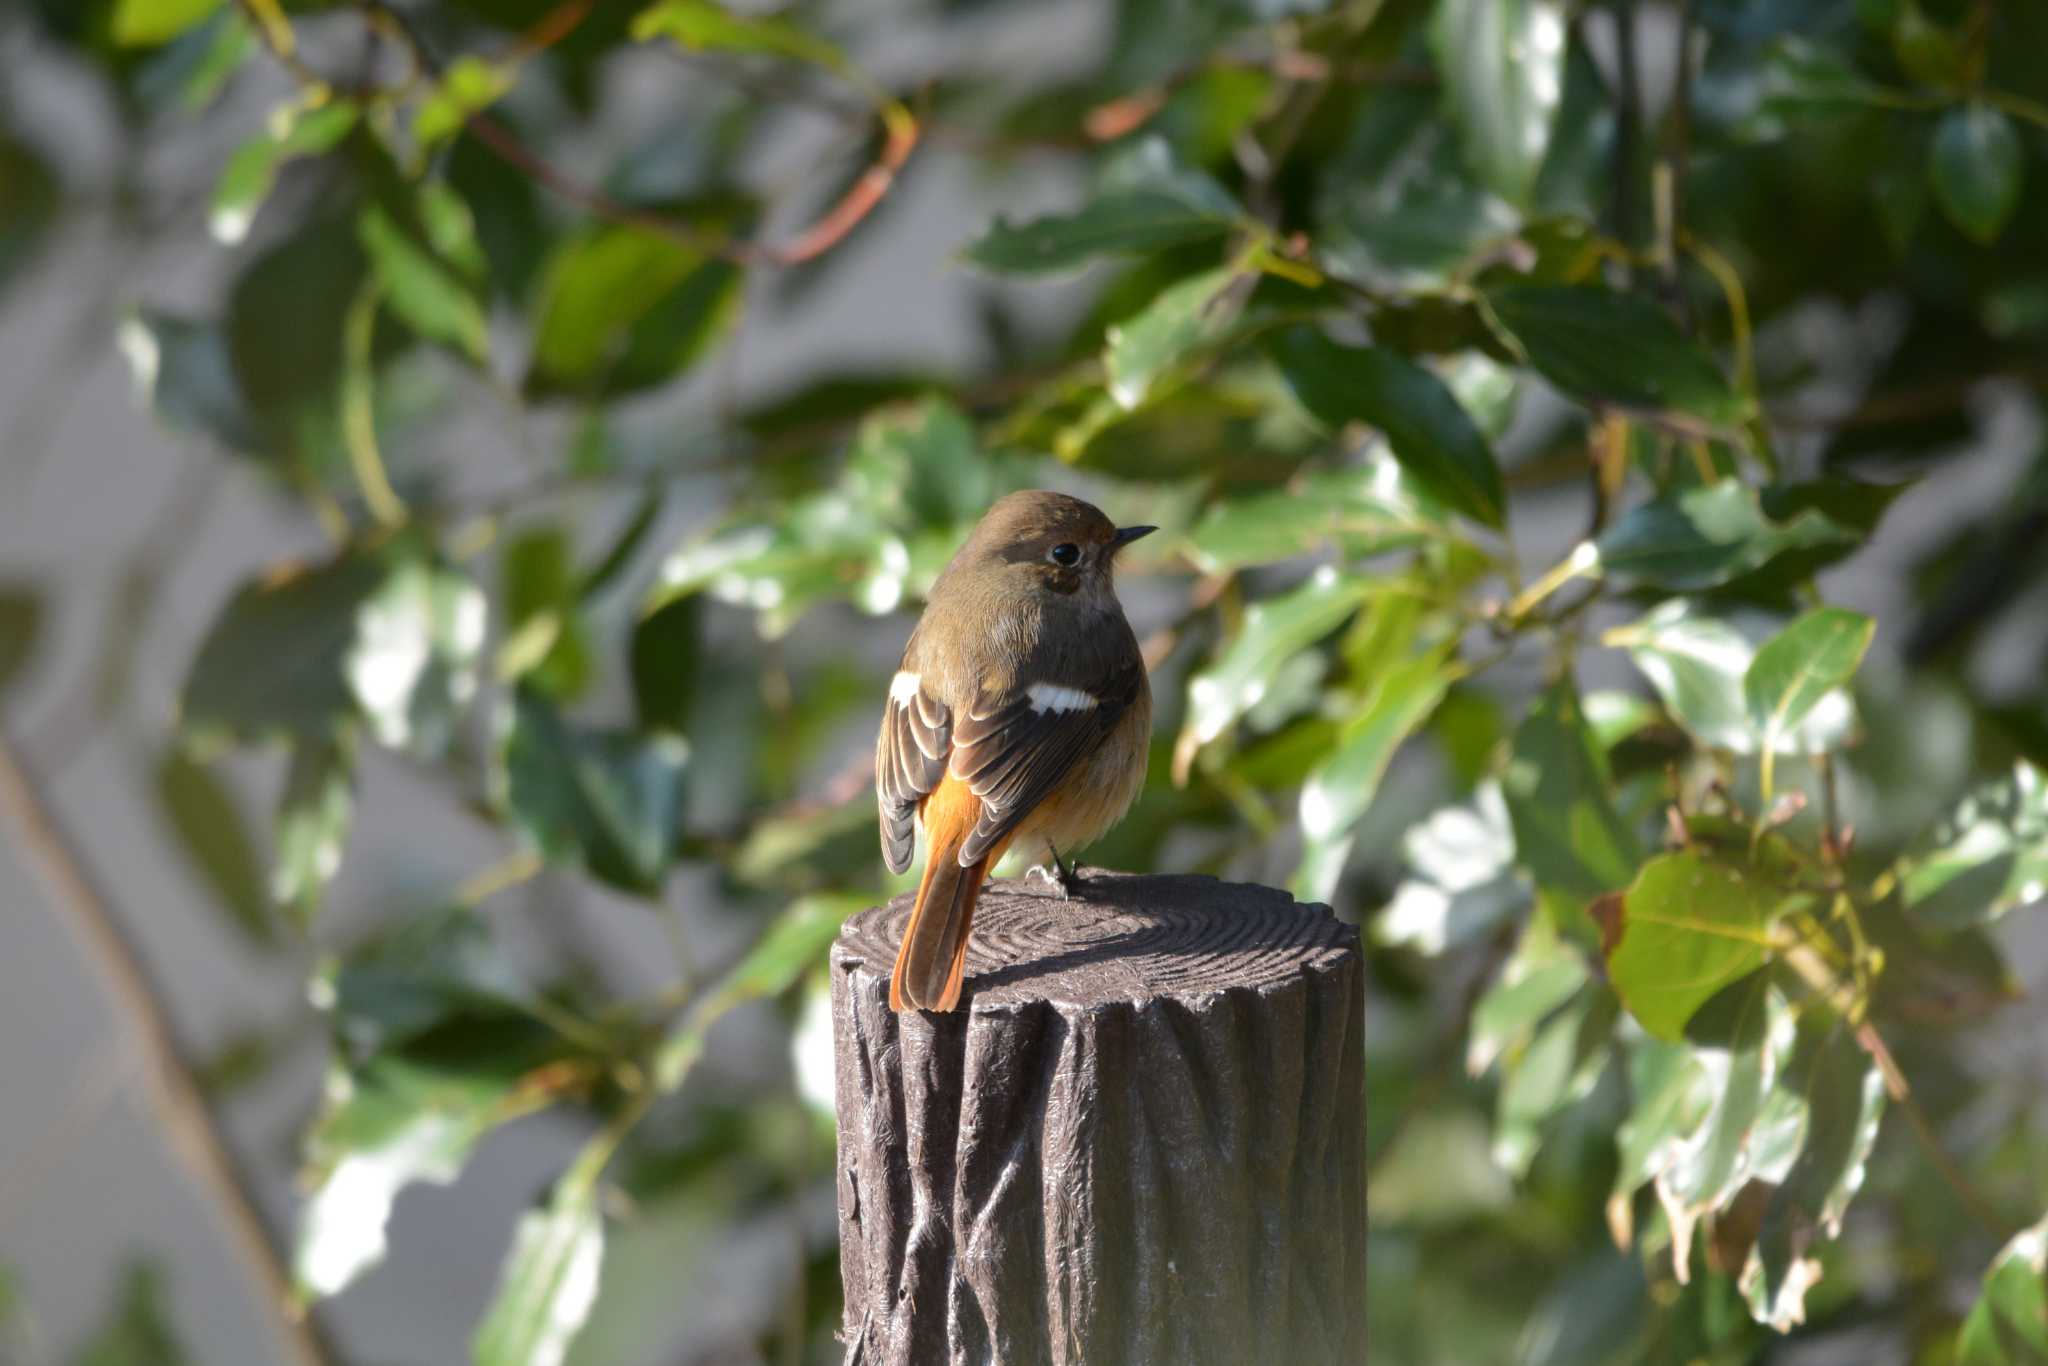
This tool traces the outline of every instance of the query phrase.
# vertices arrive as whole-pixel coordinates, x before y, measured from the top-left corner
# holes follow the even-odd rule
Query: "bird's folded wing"
[[[963,866],[978,861],[1058,786],[1071,769],[1104,741],[1133,702],[1143,681],[1143,665],[1136,660],[1090,688],[1034,681],[992,696],[984,693],[953,726],[951,770],[983,803],[981,817],[957,856]]]
[[[882,846],[886,865],[893,874],[907,871],[914,853],[916,816],[919,804],[944,777],[951,744],[951,711],[923,690],[916,675],[899,672],[887,702],[876,750],[876,774]]]

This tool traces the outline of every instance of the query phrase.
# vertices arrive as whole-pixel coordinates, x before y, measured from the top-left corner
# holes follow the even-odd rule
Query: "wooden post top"
[[[982,1011],[1039,1002],[1084,1008],[1110,1003],[1201,997],[1236,988],[1263,989],[1332,968],[1358,952],[1358,933],[1322,905],[1296,903],[1284,890],[1190,875],[1139,875],[1090,870],[1079,893],[1068,899],[1038,879],[992,879],[983,889],[972,926],[962,1010]],[[846,922],[833,952],[836,967],[888,977],[914,898],[906,893],[886,905],[855,914]]]

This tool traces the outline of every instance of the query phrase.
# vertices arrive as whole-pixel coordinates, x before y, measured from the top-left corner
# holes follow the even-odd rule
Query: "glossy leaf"
[[[1672,599],[1637,622],[1611,630],[1601,638],[1604,644],[1626,648],[1637,666],[1652,683],[1673,718],[1701,743],[1739,754],[1758,753],[1768,741],[1779,752],[1810,752],[1829,749],[1846,738],[1854,713],[1846,692],[1824,689],[1797,721],[1769,732],[1769,708],[1760,713],[1752,705],[1745,687],[1758,653],[1749,636],[1728,621],[1704,613],[1690,602]]]
[[[1685,593],[1715,587],[1764,566],[1777,555],[1852,541],[1851,534],[1816,510],[1807,509],[1780,523],[1763,514],[1755,491],[1732,479],[1671,493],[1627,511],[1595,541],[1599,572],[1638,583]]]
[[[510,1044],[513,1027],[532,1016],[532,992],[492,936],[490,923],[475,911],[458,906],[408,917],[321,971],[313,995],[332,1011],[336,1031],[354,1058],[403,1051],[454,1021],[485,1025],[484,1043],[494,1031],[501,1043]]]
[[[1470,1018],[1465,1058],[1466,1071],[1475,1077],[1484,1073],[1506,1053],[1526,1047],[1543,1021],[1583,989],[1589,978],[1586,963],[1578,951],[1559,937],[1553,925],[1544,917],[1531,917],[1497,980],[1476,1000]]]
[[[1335,544],[1349,554],[1362,555],[1406,547],[1448,534],[1444,523],[1426,514],[1400,482],[1370,467],[1317,472],[1303,478],[1298,486],[1249,494],[1212,504],[1186,536],[1188,550],[1206,572],[1216,573],[1285,560]]]
[[[1450,390],[1437,376],[1385,347],[1347,347],[1308,329],[1293,329],[1281,336],[1273,351],[1295,395],[1323,424],[1336,429],[1357,421],[1382,430],[1396,459],[1423,488],[1450,507],[1493,527],[1501,526],[1505,505],[1502,477],[1488,442]]]
[[[1563,91],[1567,36],[1564,6],[1552,0],[1444,0],[1436,9],[1431,38],[1448,114],[1459,130],[1466,161],[1481,183],[1513,203],[1527,204],[1550,142]]]
[[[980,458],[973,425],[952,403],[930,398],[920,403],[882,410],[861,423],[846,469],[845,486],[852,499],[870,506],[875,516],[901,528],[932,527],[950,531],[976,522],[997,494],[988,464]]]
[[[2010,909],[2048,895],[2048,779],[2040,769],[2022,759],[2004,776],[1978,786],[1911,842],[1898,864],[1899,889],[1905,905],[1918,920],[1938,928],[1954,930],[1996,919]]]
[[[458,719],[476,694],[486,627],[485,597],[472,581],[457,571],[418,559],[402,558],[354,613],[354,634],[342,665],[355,704],[375,739],[387,746],[433,755],[447,748]]]
[[[339,100],[307,108],[286,104],[273,114],[268,132],[243,145],[228,162],[217,183],[211,203],[209,227],[215,239],[230,246],[244,240],[259,210],[268,198],[285,163],[295,158],[321,155],[333,149],[357,125],[358,109],[351,101]]]
[[[687,49],[776,55],[811,64],[842,74],[851,69],[843,54],[831,44],[780,16],[759,16],[735,13],[712,0],[657,0],[633,19],[632,35],[637,42],[666,36]]]
[[[2037,1366],[2048,1359],[2048,1219],[2015,1234],[2003,1247],[1984,1276],[1982,1291],[1964,1324],[1956,1346],[1955,1366]]]
[[[1608,1062],[1608,1041],[1616,1014],[1611,993],[1587,989],[1539,1028],[1529,1045],[1516,1056],[1502,1060],[1503,1075],[1497,1104],[1493,1156],[1503,1169],[1518,1179],[1526,1176],[1539,1148],[1543,1124],[1589,1094]]]
[[[165,43],[203,22],[224,5],[228,0],[117,0],[112,17],[112,34],[115,41],[125,46],[153,46]]]
[[[1528,891],[1514,871],[1515,847],[1511,822],[1497,783],[1481,784],[1470,804],[1444,806],[1406,832],[1402,847],[1411,876],[1397,887],[1392,899],[1372,923],[1373,936],[1380,942],[1407,947],[1428,956],[1440,953],[1492,930],[1504,917],[1528,905]]]
[[[557,698],[574,698],[587,686],[594,666],[581,609],[581,585],[568,535],[558,526],[523,532],[506,544],[501,560],[502,598],[506,615],[506,638],[497,655],[497,673],[505,680],[521,679]]]
[[[548,1207],[522,1214],[501,1273],[496,1295],[471,1343],[475,1366],[559,1366],[596,1300],[604,1251],[604,1232],[593,1183],[572,1174],[559,1183]]]
[[[241,806],[216,774],[175,746],[165,751],[155,765],[155,790],[161,814],[191,869],[203,880],[215,901],[250,942],[269,946],[277,939],[260,864]]]
[[[497,782],[499,803],[549,862],[584,866],[597,878],[625,891],[656,893],[674,857],[681,834],[683,779],[689,749],[680,737],[572,727],[542,696],[523,689],[508,710]]]
[[[1929,169],[1936,198],[1953,224],[1968,237],[1981,244],[1993,243],[2003,232],[2019,202],[2026,160],[2019,136],[2006,114],[1985,105],[1973,103],[1955,108],[1943,117],[1935,135]]]
[[[1783,908],[1782,897],[1754,881],[1741,870],[1718,863],[1695,851],[1661,855],[1646,864],[1624,896],[1618,940],[1607,951],[1610,981],[1632,1015],[1655,1037],[1676,1041],[1693,1014],[1720,989],[1763,966],[1774,944],[1770,927]]]
[[[412,125],[413,138],[421,148],[431,148],[459,133],[470,117],[485,110],[509,91],[516,77],[511,69],[468,54],[452,60],[428,95],[421,101]]]
[[[1126,412],[1141,406],[1162,376],[1190,354],[1223,337],[1237,313],[1235,288],[1240,278],[1233,270],[1221,269],[1194,276],[1169,286],[1142,310],[1107,330],[1104,363],[1110,396]]]
[[[226,335],[218,324],[143,310],[124,319],[117,334],[118,347],[128,362],[138,400],[170,428],[212,439],[228,450],[259,454],[265,447],[261,429],[240,389]]]
[[[1206,744],[1221,736],[1232,723],[1264,696],[1278,670],[1295,654],[1335,631],[1372,593],[1369,581],[1325,567],[1292,591],[1254,604],[1246,610],[1240,631],[1211,666],[1189,679],[1187,730],[1196,744]]]
[[[534,394],[618,395],[664,383],[681,373],[709,348],[735,317],[739,273],[734,266],[646,228],[606,224],[569,241],[555,254],[542,282],[538,329],[526,386]],[[704,229],[714,232],[720,224],[713,220]]]
[[[311,924],[326,887],[338,873],[354,815],[353,747],[346,738],[300,739],[294,742],[275,821],[274,853],[269,884],[272,899],[287,910],[302,929]]]
[[[1494,315],[1519,346],[1531,366],[1568,395],[1581,400],[1649,411],[1670,410],[1717,424],[1737,424],[1747,416],[1748,404],[1730,385],[1712,357],[1680,333],[1667,314],[1647,297],[1588,286],[1516,285],[1486,296]]]
[[[1343,849],[1348,849],[1351,830],[1372,802],[1395,750],[1427,720],[1451,681],[1444,653],[1434,651],[1408,660],[1376,681],[1356,716],[1340,732],[1334,753],[1310,775],[1302,790],[1299,813],[1305,848],[1293,889],[1303,899],[1325,901],[1334,893]]]
[[[1641,857],[1636,836],[1614,809],[1612,785],[1604,754],[1595,746],[1576,694],[1563,682],[1544,695],[1517,730],[1500,783],[1513,826],[1518,858],[1539,885],[1583,902],[1625,885],[1634,877]]]
[[[372,204],[363,211],[358,231],[386,303],[397,316],[423,337],[451,346],[477,362],[483,360],[486,350],[486,319],[476,284],[434,250],[432,244],[415,236],[380,207]],[[452,201],[458,210],[466,214],[459,201]]]
[[[1210,208],[1155,189],[1139,189],[1101,196],[1069,214],[1044,216],[1014,225],[999,219],[963,252],[967,262],[1001,274],[1049,274],[1075,270],[1105,256],[1131,256],[1218,238],[1233,230],[1233,220],[1219,216]]]
[[[1808,719],[1825,699],[1850,682],[1875,632],[1874,620],[1840,608],[1818,608],[1803,615],[1758,649],[1744,676],[1743,689],[1751,726],[1765,747],[1773,748]]]

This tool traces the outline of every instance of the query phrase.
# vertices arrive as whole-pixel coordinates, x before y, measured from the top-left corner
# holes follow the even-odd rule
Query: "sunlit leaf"
[[[513,70],[472,55],[463,55],[450,63],[428,95],[420,103],[412,125],[413,138],[423,148],[430,148],[456,135],[471,116],[484,111],[510,90],[515,78]]]
[[[1557,935],[1555,928],[1543,917],[1533,917],[1525,924],[1520,940],[1496,979],[1474,1004],[1470,1017],[1465,1054],[1465,1069],[1475,1077],[1490,1069],[1504,1054],[1526,1047],[1543,1021],[1580,991],[1590,979],[1584,956]]]
[[[479,291],[474,283],[433,250],[432,244],[413,235],[378,205],[366,206],[359,222],[359,235],[390,310],[423,337],[454,347],[473,360],[483,360],[486,350],[486,322]]]
[[[1212,665],[1190,678],[1188,728],[1198,745],[1217,739],[1243,713],[1262,699],[1276,674],[1291,656],[1333,632],[1371,595],[1371,584],[1364,577],[1344,575],[1327,566],[1291,592],[1253,604],[1246,610],[1240,631]]]
[[[500,1275],[496,1296],[476,1331],[472,1346],[475,1366],[559,1366],[596,1300],[604,1251],[604,1231],[593,1182],[574,1179],[574,1172],[558,1184],[549,1206],[522,1214]]]
[[[1652,858],[1644,867],[1623,898],[1618,939],[1607,951],[1610,982],[1632,1015],[1654,1036],[1675,1041],[1698,1009],[1724,987],[1763,966],[1774,944],[1770,927],[1786,908],[1784,895],[1759,883],[1743,871],[1690,850]]]
[[[771,54],[815,65],[844,75],[851,67],[839,49],[785,18],[734,13],[713,0],[658,0],[635,17],[631,33],[637,42],[666,36],[688,49]]]
[[[1431,35],[1437,65],[1442,74],[1446,111],[1460,131],[1466,160],[1482,183],[1512,202],[1527,203],[1546,152],[1563,92],[1567,33],[1565,7],[1554,0],[1444,0],[1436,9]]]
[[[1398,886],[1391,901],[1371,923],[1375,939],[1432,956],[1488,932],[1510,913],[1529,904],[1528,891],[1514,872],[1515,847],[1510,818],[1496,782],[1481,784],[1470,804],[1444,806],[1406,832],[1402,847],[1412,875]]]
[[[289,912],[302,929],[311,923],[326,887],[338,873],[354,814],[353,753],[348,739],[296,739],[275,819],[275,849],[269,884],[272,898]]]
[[[1818,608],[1803,615],[1758,649],[1744,676],[1743,689],[1751,726],[1765,747],[1774,748],[1813,714],[1821,702],[1850,681],[1876,629],[1873,619],[1840,608]]]
[[[1955,1366],[2035,1366],[2048,1361],[2048,1218],[2013,1236],[2003,1247],[1984,1276],[1982,1291],[1964,1324],[1956,1347]]]
[[[1275,357],[1298,399],[1324,424],[1336,429],[1355,421],[1384,431],[1394,456],[1417,482],[1445,504],[1490,526],[1500,527],[1504,513],[1504,487],[1490,445],[1442,379],[1385,347],[1350,347],[1335,343],[1314,330],[1300,328],[1284,333],[1274,346]]]
[[[1993,920],[2012,908],[2048,896],[2048,780],[2039,768],[2021,759],[2009,772],[1972,790],[1909,845],[1898,866],[1900,892],[1907,908],[1924,923],[1949,930]]]
[[[1110,396],[1126,411],[1138,408],[1164,374],[1191,353],[1223,337],[1236,315],[1239,277],[1233,270],[1221,269],[1194,276],[1169,287],[1140,312],[1107,329],[1104,362]]]
[[[227,0],[119,0],[113,9],[112,32],[115,41],[125,46],[153,46],[165,43],[203,22]]]
[[[1747,414],[1747,402],[1734,390],[1712,358],[1681,333],[1660,306],[1643,296],[1587,286],[1515,285],[1488,295],[1493,313],[1521,347],[1532,367],[1571,397],[1635,409],[1676,411],[1719,424],[1738,424]]]
[[[524,532],[508,542],[501,557],[502,599],[506,616],[506,639],[498,653],[498,674],[507,681],[522,678],[552,696],[572,699],[586,688],[594,667],[581,607],[581,583],[574,563],[572,542],[561,527],[546,527]]]
[[[1983,104],[1971,103],[1951,110],[1940,123],[1934,139],[1930,170],[1935,196],[1952,223],[1972,240],[1987,245],[2002,234],[2019,202],[2025,167],[2024,148],[2007,115]]]
[[[420,559],[402,558],[354,613],[354,636],[342,664],[355,703],[378,742],[427,754],[439,753],[450,742],[457,720],[477,693],[487,608],[482,592],[463,573]]]
[[[231,245],[241,242],[270,194],[285,163],[296,158],[321,155],[333,149],[355,126],[359,111],[353,102],[339,100],[307,108],[296,104],[283,105],[273,114],[268,131],[243,145],[227,163],[217,183],[211,205],[208,228],[219,242]]]
[[[1359,555],[1410,546],[1449,533],[1443,522],[1426,514],[1396,479],[1382,478],[1382,470],[1366,467],[1316,472],[1303,478],[1298,486],[1235,497],[1212,504],[1186,536],[1189,550],[1207,572],[1219,572],[1284,560],[1334,544]]]
[[[1715,587],[1762,566],[1779,554],[1853,541],[1851,533],[1810,507],[1779,523],[1763,513],[1755,491],[1732,479],[1668,494],[1626,512],[1596,540],[1598,570],[1611,576],[1675,591],[1694,591]]]
[[[1542,698],[1518,728],[1501,785],[1513,825],[1518,860],[1540,885],[1584,902],[1628,883],[1635,875],[1640,858],[1637,838],[1613,807],[1611,780],[1603,753],[1595,747],[1576,695],[1567,683],[1559,683]]]
[[[1493,1156],[1503,1169],[1518,1179],[1526,1175],[1539,1147],[1544,1123],[1591,1092],[1608,1060],[1608,1041],[1616,1016],[1612,993],[1589,988],[1540,1027],[1526,1048],[1502,1062],[1503,1077],[1497,1104]]]
[[[1845,738],[1855,715],[1847,694],[1832,688],[1822,690],[1797,720],[1771,731],[1768,709],[1758,714],[1745,688],[1758,653],[1749,635],[1728,621],[1705,613],[1686,600],[1674,599],[1661,604],[1641,620],[1609,631],[1602,639],[1605,644],[1626,648],[1642,673],[1650,679],[1673,718],[1701,743],[1740,754],[1758,753],[1767,741],[1781,753],[1827,750]]]
[[[499,802],[548,861],[583,866],[599,879],[628,892],[655,893],[675,856],[681,833],[683,778],[689,749],[679,736],[572,727],[541,695],[521,689],[506,718],[497,787]]]

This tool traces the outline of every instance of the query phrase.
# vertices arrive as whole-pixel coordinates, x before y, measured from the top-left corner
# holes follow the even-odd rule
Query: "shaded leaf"
[[[655,893],[675,856],[680,838],[687,745],[678,736],[573,727],[540,695],[522,688],[508,711],[497,782],[499,803],[549,862],[584,866],[598,879],[628,892]]]
[[[1492,1151],[1495,1161],[1517,1180],[1526,1175],[1540,1145],[1542,1124],[1589,1094],[1608,1061],[1608,1042],[1617,1013],[1611,992],[1584,988],[1572,1002],[1543,1024],[1524,1051],[1503,1060]]]
[[[1445,0],[1436,10],[1431,36],[1447,112],[1460,131],[1465,160],[1482,183],[1511,202],[1527,204],[1547,150],[1563,92],[1567,34],[1564,7],[1553,0]]]
[[[314,994],[332,1010],[336,1032],[352,1057],[399,1051],[453,1020],[479,1022],[500,1033],[530,1015],[531,990],[492,938],[489,922],[468,907],[453,907],[406,919],[322,971]]]
[[[1539,373],[1573,398],[1639,409],[1678,411],[1718,424],[1737,424],[1748,415],[1748,402],[1731,387],[1712,357],[1682,334],[1660,307],[1645,297],[1588,286],[1517,285],[1487,295],[1493,312]]]
[[[1008,274],[1047,274],[1077,269],[1102,256],[1132,256],[1222,237],[1233,229],[1233,221],[1206,207],[1155,189],[1139,189],[1101,196],[1071,214],[1046,216],[1013,225],[999,219],[963,252],[967,262],[991,271]]]
[[[354,812],[353,753],[348,739],[296,739],[276,815],[270,894],[278,905],[285,907],[302,930],[311,924],[327,885],[339,871]]]
[[[364,208],[358,227],[360,239],[391,311],[422,337],[451,346],[477,362],[484,358],[487,346],[485,317],[479,289],[427,241],[415,236],[378,205],[372,204]],[[467,210],[457,199],[440,200],[466,216]]]
[[[997,495],[989,465],[980,457],[972,424],[952,402],[932,397],[916,404],[886,408],[866,418],[857,432],[844,479],[849,495],[898,527],[931,527],[948,529],[977,521]]]
[[[1983,1289],[1964,1324],[1957,1343],[1956,1366],[2039,1366],[2048,1360],[2048,1219],[2018,1233],[2004,1245],[1983,1278]]]
[[[710,50],[778,55],[843,74],[852,68],[838,48],[780,16],[738,15],[711,0],[658,0],[634,18],[631,33],[636,42],[666,36],[689,50]]]
[[[1104,363],[1110,396],[1127,412],[1142,404],[1160,377],[1190,353],[1223,337],[1237,313],[1236,287],[1241,277],[1227,267],[1191,277],[1168,287],[1144,309],[1107,330]]]
[[[572,1172],[559,1183],[548,1207],[522,1214],[500,1276],[497,1293],[473,1337],[472,1349],[475,1366],[559,1366],[596,1300],[604,1251],[603,1219],[597,1208],[594,1184]]]
[[[506,619],[506,638],[497,655],[499,677],[508,680],[521,679],[557,698],[575,697],[587,686],[592,670],[591,652],[581,609],[581,586],[568,533],[558,526],[525,531],[507,543],[501,559],[502,597]]]
[[[1676,1041],[1696,1010],[1727,985],[1763,966],[1772,948],[1771,925],[1785,908],[1783,896],[1758,884],[1739,869],[1715,862],[1698,852],[1682,851],[1650,859],[1624,896],[1620,940],[1607,953],[1610,981],[1632,1015],[1655,1037]]]
[[[16,680],[33,659],[41,634],[43,611],[43,601],[40,593],[29,585],[17,583],[0,583],[0,693]]]
[[[1518,859],[1539,885],[1584,902],[1625,885],[1635,876],[1640,857],[1637,838],[1612,806],[1611,781],[1603,753],[1595,747],[1577,697],[1566,681],[1546,692],[1517,729],[1501,785],[1514,830]]]
[[[1595,541],[1598,570],[1616,577],[1674,591],[1696,591],[1718,586],[1762,566],[1781,553],[1855,541],[1851,533],[1811,507],[1780,523],[1764,515],[1754,490],[1731,478],[1714,484],[1675,491],[1627,511]]]
[[[1465,1059],[1466,1070],[1473,1076],[1481,1075],[1507,1053],[1526,1047],[1541,1023],[1583,988],[1589,979],[1584,957],[1559,937],[1554,926],[1541,916],[1529,919],[1515,950],[1503,967],[1498,978],[1475,1002],[1470,1018]]]
[[[119,348],[128,362],[138,399],[169,428],[210,438],[228,450],[259,455],[265,447],[260,425],[243,397],[224,330],[218,324],[143,310],[123,319],[117,337]]]
[[[1897,865],[1902,902],[1917,919],[1943,929],[1957,929],[1995,919],[2009,910],[2048,895],[2048,780],[2039,768],[2021,759],[2005,775],[1976,787],[1910,844]]]
[[[528,391],[539,395],[576,394],[591,397],[614,396],[666,382],[682,372],[710,347],[735,317],[740,275],[735,266],[646,228],[602,224],[563,244],[548,266],[542,284],[532,362],[525,381]],[[721,225],[713,220],[704,229],[713,232]]]
[[[63,186],[53,165],[35,147],[0,128],[0,286],[4,286],[17,268],[26,262],[56,216],[63,197]]]
[[[1282,335],[1272,349],[1296,397],[1325,425],[1336,428],[1358,421],[1384,431],[1394,456],[1417,483],[1447,505],[1493,527],[1500,527],[1504,513],[1504,487],[1491,447],[1447,385],[1435,375],[1385,347],[1346,347],[1311,329],[1295,327]]]
[[[191,1360],[176,1332],[166,1294],[163,1275],[154,1262],[138,1261],[129,1263],[123,1274],[120,1293],[113,1315],[70,1359],[72,1366],[183,1366]]]
[[[1312,552],[1334,542],[1348,554],[1360,556],[1408,546],[1448,534],[1442,523],[1424,512],[1396,479],[1385,479],[1372,467],[1314,472],[1287,489],[1258,492],[1213,503],[1186,536],[1188,550],[1206,572],[1215,573],[1279,561]]]
[[[228,0],[119,0],[113,9],[112,34],[115,42],[125,46],[156,46],[167,42],[203,22]]]
[[[276,935],[259,860],[239,803],[211,770],[193,760],[182,749],[172,745],[158,759],[153,777],[160,812],[187,862],[210,889],[217,904],[228,913],[239,931],[251,942],[265,946],[275,943]]]
[[[472,55],[463,55],[450,62],[431,91],[421,100],[412,125],[413,140],[423,149],[430,149],[460,132],[470,116],[484,111],[510,90],[515,78],[513,70]]]
[[[696,597],[679,597],[649,612],[634,625],[630,647],[630,672],[637,717],[644,729],[684,733],[696,698],[702,647],[701,629],[702,605]]]
[[[2005,113],[1973,102],[1950,110],[1937,127],[1931,155],[1930,175],[1937,200],[1953,224],[1968,237],[1981,244],[1988,244],[2000,237],[2019,202],[2024,172],[2024,152],[2018,135]]]

